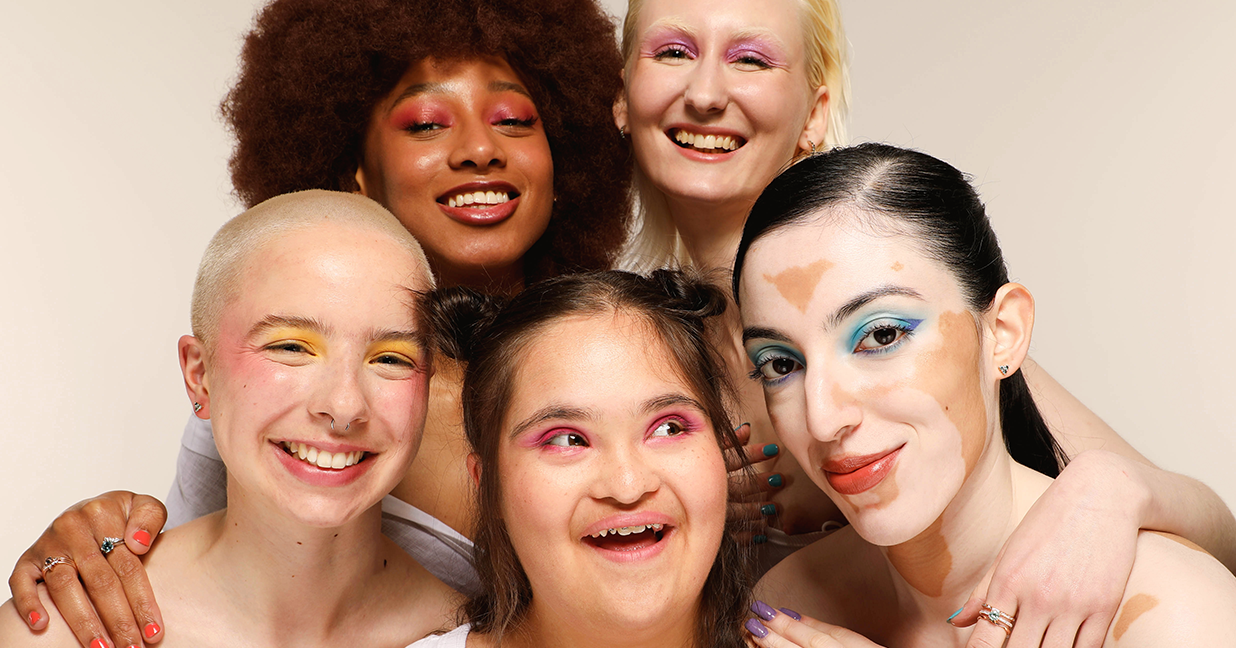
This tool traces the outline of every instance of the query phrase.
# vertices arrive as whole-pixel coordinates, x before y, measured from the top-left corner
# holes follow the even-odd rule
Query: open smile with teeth
[[[358,463],[364,459],[367,453],[363,451],[343,452],[334,453],[323,451],[303,443],[285,441],[280,444],[288,454],[305,462],[323,469],[341,470]]]
[[[688,148],[707,153],[724,153],[736,150],[746,144],[744,139],[726,135],[713,135],[695,134],[680,129],[672,132],[672,138],[679,147]]]
[[[445,202],[450,207],[467,207],[482,208],[505,203],[518,196],[518,193],[503,191],[478,191],[458,194],[447,198]]]
[[[670,530],[665,524],[653,524],[629,526],[605,529],[584,537],[584,542],[596,548],[612,551],[625,552],[632,552],[649,548],[660,542]]]

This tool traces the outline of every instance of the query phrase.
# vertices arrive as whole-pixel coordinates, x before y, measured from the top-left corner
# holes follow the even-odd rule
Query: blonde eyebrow
[[[314,318],[294,316],[268,315],[253,326],[246,337],[250,339],[275,328],[298,328],[308,330],[326,336],[331,332],[331,328]]]

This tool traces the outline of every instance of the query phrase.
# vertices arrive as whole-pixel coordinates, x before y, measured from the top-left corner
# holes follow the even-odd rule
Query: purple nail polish
[[[752,618],[747,620],[744,626],[751,634],[758,638],[765,638],[769,633],[768,629],[756,619]]]
[[[801,621],[801,615],[795,611],[785,608],[779,608],[781,612],[785,614],[790,617],[796,621]]]
[[[756,600],[750,606],[751,611],[763,619],[771,621],[776,616],[777,612],[772,608],[762,601]]]

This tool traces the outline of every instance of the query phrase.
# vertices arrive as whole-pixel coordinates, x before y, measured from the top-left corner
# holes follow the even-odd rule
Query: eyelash
[[[581,434],[577,432],[562,431],[548,436],[539,444],[543,447],[553,446],[561,448],[580,447],[588,447],[587,439]],[[554,439],[565,438],[569,441],[566,445],[553,443]],[[568,443],[572,437],[579,439],[582,443],[575,445]]]
[[[526,119],[508,118],[498,121],[497,125],[510,127],[529,128],[533,126],[538,122],[539,118],[535,116],[533,116]]]
[[[692,431],[692,426],[686,421],[677,417],[671,417],[659,422],[653,429],[648,438],[672,438],[685,435]],[[658,431],[667,426],[676,426],[677,430],[675,433],[658,434]]]
[[[795,358],[788,354],[772,351],[768,351],[759,355],[754,363],[756,368],[748,375],[753,380],[760,381],[766,386],[774,386],[782,382],[802,367],[802,363]],[[797,367],[781,376],[777,377],[769,377],[764,373],[763,369],[766,365],[779,360],[787,360],[793,362]]]
[[[684,47],[680,45],[670,45],[660,49],[654,53],[652,58],[659,61],[671,58],[681,60],[690,58],[690,52]]]
[[[747,65],[752,65],[762,69],[769,69],[772,67],[769,61],[761,57],[751,54],[746,54],[735,59],[733,63]]]
[[[853,352],[868,355],[876,355],[886,353],[901,346],[907,338],[911,336],[921,321],[907,322],[899,320],[879,319],[869,323],[856,336],[857,340],[854,344]],[[894,341],[886,345],[870,348],[859,348],[862,343],[877,332],[883,330],[893,330],[902,332]]]
[[[280,341],[263,347],[267,350],[288,352],[289,353],[311,353],[308,347],[304,344],[300,342],[290,341]]]

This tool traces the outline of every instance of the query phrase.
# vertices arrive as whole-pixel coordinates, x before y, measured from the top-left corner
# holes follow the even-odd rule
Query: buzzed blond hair
[[[276,196],[257,205],[230,220],[221,227],[207,246],[198,269],[191,305],[191,327],[194,335],[210,350],[222,311],[241,291],[240,281],[246,263],[252,254],[282,235],[306,229],[327,222],[346,225],[382,233],[401,246],[414,258],[420,274],[419,281],[411,289],[433,289],[434,281],[427,259],[420,245],[393,215],[379,204],[361,195],[315,189]]]

